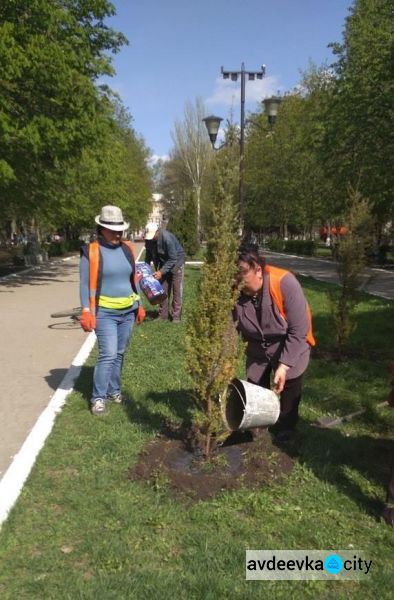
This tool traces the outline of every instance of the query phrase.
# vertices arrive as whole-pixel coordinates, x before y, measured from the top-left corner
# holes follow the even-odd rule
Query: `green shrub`
[[[48,256],[50,257],[57,256],[61,256],[63,253],[62,242],[52,242],[49,244],[48,251]]]
[[[84,243],[83,241],[78,239],[79,240],[63,240],[59,242],[50,242],[48,249],[48,253],[49,257],[61,256],[69,252],[74,251],[78,251]]]
[[[79,251],[80,249],[84,244],[83,240],[77,239],[66,240],[68,251]]]
[[[316,248],[316,243],[312,240],[287,240],[285,243],[285,247],[284,251],[287,253],[298,254],[296,255],[312,256],[315,254]]]
[[[267,244],[268,248],[272,251],[308,256],[313,256],[316,251],[316,243],[312,240],[292,240],[274,239],[270,239]]]
[[[285,247],[285,243],[283,239],[270,239],[267,243],[267,245],[268,249],[272,251],[283,252]]]
[[[362,276],[367,259],[367,253],[371,246],[374,221],[368,201],[356,190],[349,188],[349,212],[345,221],[348,228],[348,233],[340,239],[335,248],[338,274],[341,285],[339,289],[335,288],[329,294],[330,311],[334,326],[336,346],[338,357],[342,356],[346,343],[355,329],[356,323],[355,309],[360,300],[358,289],[362,281]]]
[[[21,266],[24,265],[23,248],[21,247],[15,247],[10,250],[10,256],[12,257],[12,261],[13,265],[17,266]]]

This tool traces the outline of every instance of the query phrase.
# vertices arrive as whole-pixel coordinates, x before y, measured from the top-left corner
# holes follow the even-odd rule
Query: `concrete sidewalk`
[[[52,320],[50,313],[79,306],[78,270],[79,258],[73,257],[62,261],[48,264],[33,270],[0,280],[0,329],[1,333],[0,360],[2,367],[0,371],[0,387],[2,391],[0,398],[0,480],[9,465],[64,376],[87,335],[81,329],[79,325],[66,318]]]
[[[264,254],[269,264],[291,270],[302,275],[310,276],[316,279],[329,283],[340,283],[336,271],[336,264],[332,261],[321,259],[280,254],[266,251]],[[366,292],[390,300],[394,300],[394,272],[387,271],[382,269],[372,268],[366,268],[363,275],[361,289]]]

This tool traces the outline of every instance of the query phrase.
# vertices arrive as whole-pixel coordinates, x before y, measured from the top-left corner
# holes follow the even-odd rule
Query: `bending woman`
[[[246,367],[248,381],[266,388],[270,388],[271,373],[273,373],[273,388],[280,396],[280,415],[277,423],[269,429],[279,441],[286,441],[293,435],[298,419],[298,409],[301,398],[303,375],[308,365],[310,354],[310,349],[315,343],[312,332],[310,312],[301,287],[296,278],[289,271],[266,265],[266,261],[256,244],[248,244],[240,248],[238,259],[238,278],[244,283],[240,295],[233,312],[233,316],[238,330],[247,343],[246,354]]]

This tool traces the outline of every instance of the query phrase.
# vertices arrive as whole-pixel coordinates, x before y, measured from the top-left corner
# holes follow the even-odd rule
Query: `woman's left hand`
[[[283,364],[279,364],[279,365],[275,372],[274,377],[274,386],[273,390],[278,394],[282,392],[283,391],[286,379],[287,372],[289,368],[288,366]]]
[[[141,305],[137,308],[136,315],[136,324],[138,325],[142,323],[145,318],[146,314],[146,313],[143,307]]]

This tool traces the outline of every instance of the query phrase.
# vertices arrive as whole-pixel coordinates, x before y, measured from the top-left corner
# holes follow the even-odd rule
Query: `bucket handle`
[[[246,403],[245,403],[242,395],[239,390],[237,386],[231,382],[230,385],[235,389],[239,396],[241,400],[243,406],[246,411]]]

